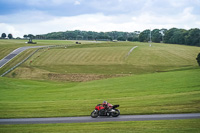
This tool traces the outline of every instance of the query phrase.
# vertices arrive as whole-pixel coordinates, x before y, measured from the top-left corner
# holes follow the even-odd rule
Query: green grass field
[[[26,62],[5,77],[0,77],[0,118],[48,117],[73,116],[83,116],[90,115],[96,104],[100,103],[105,100],[113,104],[120,104],[121,115],[138,114],[181,113],[193,113],[200,112],[200,69],[197,65],[195,58],[200,51],[200,47],[193,47],[180,45],[164,44],[153,44],[151,48],[147,43],[129,42],[119,42],[115,43],[111,42],[98,43],[84,42],[84,44],[65,48],[44,49],[39,51]],[[199,132],[199,119],[194,120],[155,121],[135,122],[120,122],[98,123],[72,124],[56,124],[28,125],[0,125],[0,132],[48,132],[52,131],[57,132],[94,132],[99,130],[113,132],[147,132],[175,132],[179,131],[184,132]],[[0,46],[1,58],[14,49],[26,45],[23,40],[0,40]],[[33,51],[28,50],[16,57],[14,61],[3,67],[0,72],[4,71],[27,56]],[[70,44],[75,42],[63,41],[38,40],[38,45]],[[126,55],[133,46],[137,46],[129,56]],[[92,128],[94,130],[87,130]]]
[[[200,81],[199,77],[200,73],[200,69],[194,69],[192,70],[186,70],[160,73],[137,75],[126,77],[115,78],[95,81],[77,83],[79,82],[70,83],[28,80],[4,78],[0,78],[1,85],[0,88],[0,117],[3,118],[30,117],[48,117],[71,116],[81,116],[90,115],[96,104],[101,103],[104,99],[114,104],[120,104],[121,114],[144,114],[167,113],[183,113],[200,112]]]
[[[26,132],[33,133],[40,132],[44,133],[45,132],[72,133],[78,133],[82,132],[93,133],[105,132],[114,133],[133,133],[131,132],[138,133],[178,133],[176,132],[186,133],[190,132],[194,133],[198,133],[200,132],[200,128],[199,123],[200,125],[200,120],[198,119],[192,119],[190,120],[170,120],[162,121],[164,120],[158,121],[146,121],[126,122],[110,122],[90,123],[85,123],[65,124],[40,124],[10,125],[0,125],[0,130],[4,133],[28,133]]]
[[[108,43],[85,44],[66,48],[44,49],[41,50],[37,53],[24,64],[20,67],[8,75],[8,77],[13,77],[15,74],[15,78],[32,79],[36,79],[66,81],[87,81],[106,78],[112,77],[125,76],[135,74],[153,73],[156,72],[170,71],[178,69],[188,69],[193,68],[197,66],[196,57],[200,49],[199,47],[192,47],[180,45],[162,44],[154,44],[151,48],[147,43],[143,43],[117,42],[118,43],[106,42]],[[134,49],[132,53],[128,57],[127,55],[130,49],[135,46],[139,46]]]
[[[30,65],[33,67],[43,68],[44,69],[61,73],[99,73],[110,74],[133,73],[135,74],[140,73],[160,71],[164,71],[166,70],[184,67],[189,67],[197,65],[195,58],[200,50],[200,48],[196,47],[181,46],[179,45],[155,44],[151,47],[144,43],[130,43],[124,44],[108,43],[108,44],[101,46],[102,44],[98,47],[95,45],[88,45],[90,46],[85,45],[80,48],[79,47],[75,48],[61,49],[52,49],[44,53],[40,52],[41,56],[36,61],[34,56],[31,60],[35,61]],[[138,46],[128,57],[126,56],[131,48],[137,45]],[[57,69],[60,65],[62,68]],[[49,65],[51,67],[45,67]],[[88,70],[84,68],[89,68]]]

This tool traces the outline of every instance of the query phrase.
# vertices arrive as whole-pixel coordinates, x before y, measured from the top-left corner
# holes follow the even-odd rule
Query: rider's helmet
[[[105,102],[104,100],[103,105],[107,105],[108,104],[106,100]]]

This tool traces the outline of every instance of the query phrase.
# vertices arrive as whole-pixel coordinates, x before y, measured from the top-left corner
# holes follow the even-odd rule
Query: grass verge
[[[63,124],[39,124],[19,125],[0,125],[0,132],[7,133],[14,133],[12,132],[19,133],[25,133],[30,132],[28,133],[52,132],[67,133],[78,133],[82,132],[93,133],[105,132],[114,133],[133,133],[131,132],[138,133],[178,133],[176,132],[186,133],[190,132],[195,133],[199,133],[200,131],[200,119],[189,119],[185,120],[170,120],[150,121],[140,121],[120,122],[111,122],[91,123],[83,123]]]

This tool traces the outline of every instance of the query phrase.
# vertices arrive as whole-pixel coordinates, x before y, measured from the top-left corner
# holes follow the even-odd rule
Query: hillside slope
[[[23,117],[42,117],[77,116],[90,115],[96,104],[100,103],[105,100],[113,104],[120,104],[121,114],[144,114],[167,113],[191,113],[200,112],[200,77],[199,79],[200,69],[194,69],[190,70],[186,70],[151,74],[133,75],[134,76],[115,78],[78,83],[78,82],[71,83],[40,81],[5,78],[0,78],[0,118]]]
[[[53,80],[66,81],[87,81],[105,78],[124,76],[135,74],[153,73],[156,72],[169,71],[179,69],[185,69],[192,68],[197,66],[196,57],[200,50],[200,47],[193,47],[180,45],[160,44],[153,44],[151,48],[147,43],[144,43],[117,42],[119,43],[112,43],[86,44],[72,47],[56,49],[49,49],[41,50],[37,53],[23,65],[14,71],[8,76],[11,77],[20,78]],[[128,56],[127,55],[134,46],[138,46]]]

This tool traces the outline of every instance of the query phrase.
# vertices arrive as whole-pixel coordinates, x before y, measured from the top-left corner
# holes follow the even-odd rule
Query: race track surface
[[[37,48],[44,47],[46,46],[24,46],[26,47],[21,47],[13,51],[5,57],[4,58],[0,60],[0,69],[2,67],[16,56],[22,52],[28,49],[33,48]]]
[[[48,118],[28,118],[10,119],[0,119],[0,124],[32,124],[57,123],[78,123],[95,122],[102,122],[119,121],[140,121],[157,120],[168,120],[185,119],[200,119],[200,113],[192,113],[190,114],[164,114],[146,115],[122,115],[118,117],[105,117],[91,118],[90,116],[84,117],[66,117]]]

